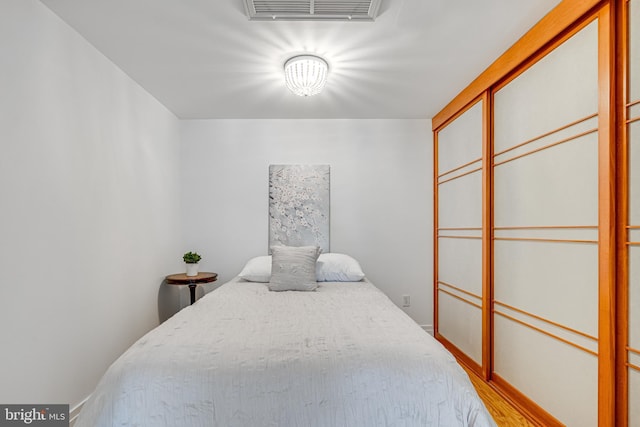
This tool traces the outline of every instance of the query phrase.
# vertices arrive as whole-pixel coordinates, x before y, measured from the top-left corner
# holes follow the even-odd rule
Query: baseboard
[[[86,403],[90,396],[88,396],[70,410],[69,417],[69,427],[74,427],[77,418],[84,404]]]
[[[432,336],[434,336],[434,329],[433,325],[420,325],[422,328],[424,330]]]
[[[458,362],[462,365],[469,375],[473,375],[496,393],[533,425],[541,427],[560,427],[564,425],[548,413],[533,401],[507,382],[494,372],[491,373],[491,379],[486,379],[481,375],[482,367],[450,342],[440,335],[436,337],[456,358]]]

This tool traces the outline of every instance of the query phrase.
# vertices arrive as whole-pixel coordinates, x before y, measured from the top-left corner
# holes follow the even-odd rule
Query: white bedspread
[[[321,283],[316,292],[269,292],[266,285],[234,279],[180,312],[139,340],[111,366],[82,410],[75,427],[124,426],[208,426],[233,427],[290,426],[363,427],[386,426],[495,426],[462,368],[445,349],[399,309],[380,291],[368,282]]]

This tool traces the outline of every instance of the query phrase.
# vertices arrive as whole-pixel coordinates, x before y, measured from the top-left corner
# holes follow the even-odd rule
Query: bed
[[[448,352],[365,278],[359,281],[323,281],[311,292],[274,292],[267,284],[237,277],[183,310],[141,338],[110,367],[83,409],[74,427],[127,426],[219,426],[223,427],[300,426],[352,427],[395,426],[465,426],[482,427],[495,425],[475,391],[467,375]]]

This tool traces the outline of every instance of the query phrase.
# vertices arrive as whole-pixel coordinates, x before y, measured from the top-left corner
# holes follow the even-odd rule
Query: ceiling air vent
[[[249,19],[254,20],[344,20],[373,21],[377,15],[381,0],[258,0],[244,0]]]

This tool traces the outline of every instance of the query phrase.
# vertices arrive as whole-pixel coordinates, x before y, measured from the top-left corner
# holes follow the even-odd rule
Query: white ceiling
[[[40,0],[168,108],[182,119],[229,118],[431,118],[515,41],[557,4],[561,0],[383,0],[376,22],[334,22],[248,21],[242,0]],[[330,63],[329,81],[322,94],[302,99],[288,92],[283,82],[282,65],[290,56],[309,51],[322,56]]]

